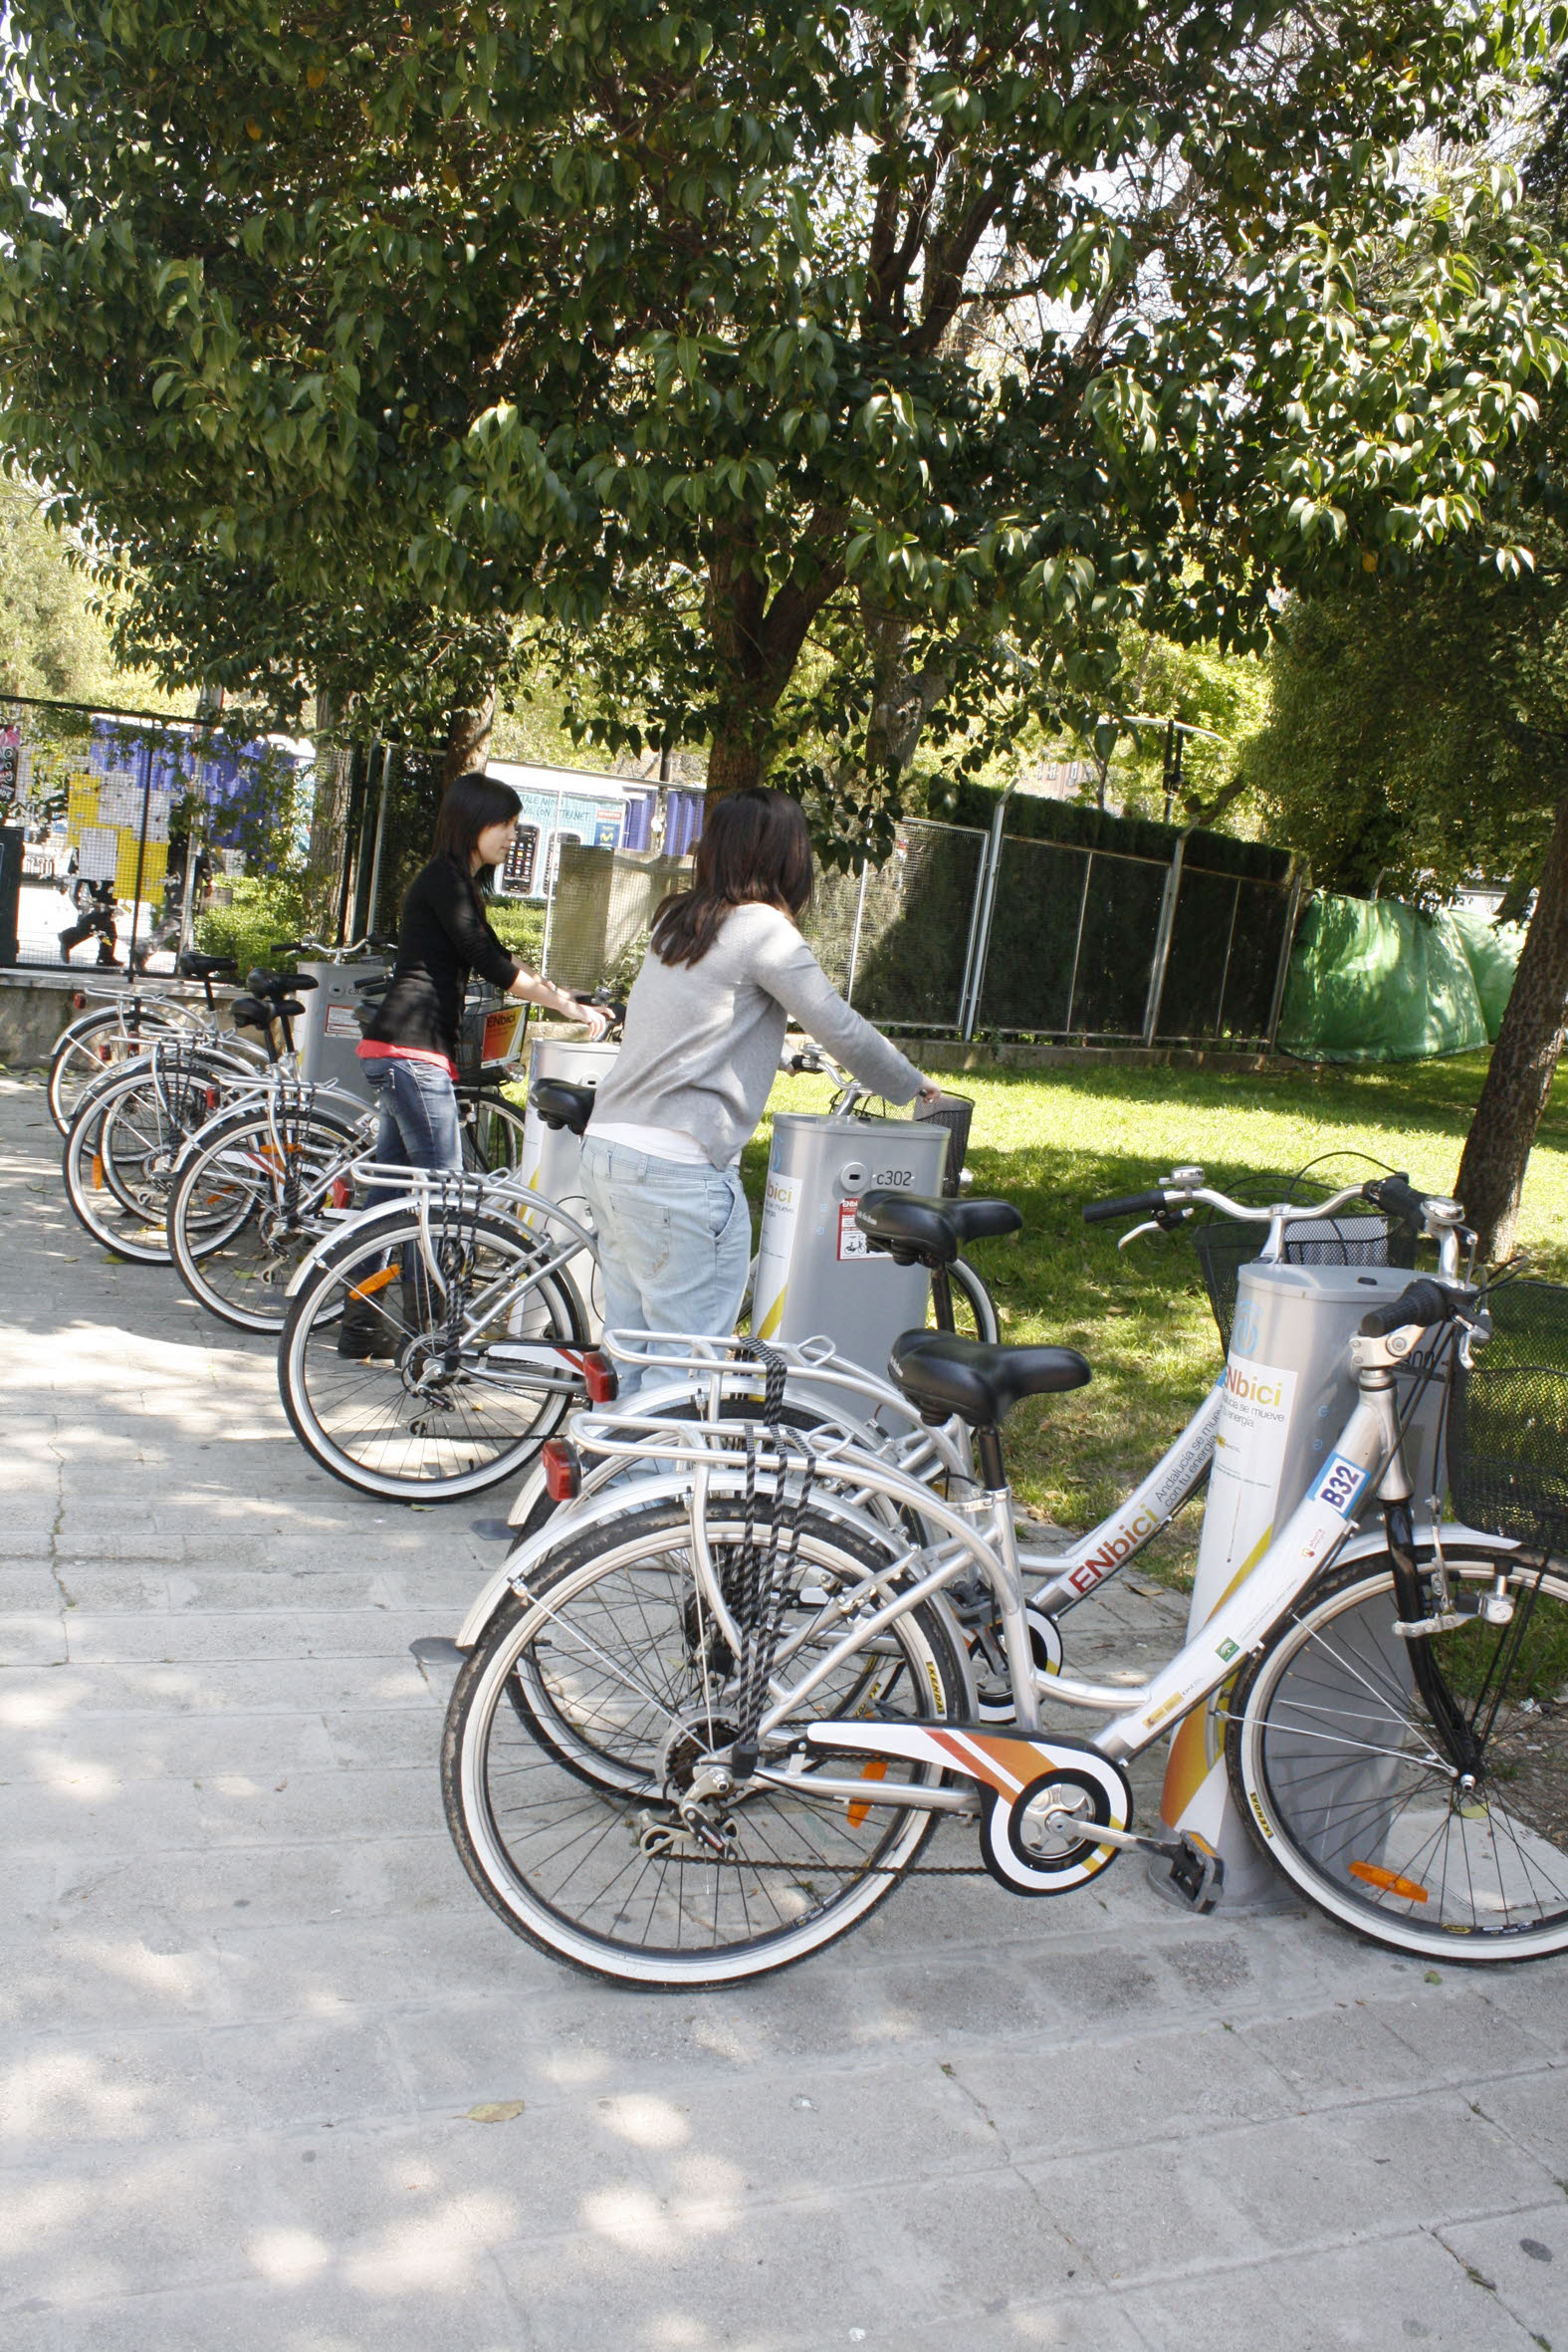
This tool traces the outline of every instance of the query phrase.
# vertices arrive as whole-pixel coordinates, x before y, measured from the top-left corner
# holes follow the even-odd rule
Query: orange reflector
[[[1360,1861],[1352,1861],[1348,1867],[1351,1876],[1371,1886],[1413,1902],[1424,1903],[1430,1901],[1429,1892],[1424,1886],[1380,1866]]]
[[[350,1297],[362,1299],[369,1297],[397,1279],[399,1268],[392,1266],[366,1278],[362,1283],[351,1288],[349,1294]]]
[[[541,1447],[541,1461],[545,1474],[547,1490],[552,1500],[558,1503],[576,1499],[580,1486],[580,1463],[575,1451],[565,1440],[551,1438]]]
[[[860,1775],[862,1779],[879,1780],[885,1778],[887,1768],[886,1760],[873,1759],[864,1765]],[[850,1804],[847,1810],[847,1818],[850,1825],[857,1827],[863,1823],[871,1809],[869,1802],[856,1802]]]
[[[101,1152],[95,1152],[92,1165],[92,1174],[91,1183],[94,1190],[103,1189],[105,1180],[104,1169],[104,1160]]]

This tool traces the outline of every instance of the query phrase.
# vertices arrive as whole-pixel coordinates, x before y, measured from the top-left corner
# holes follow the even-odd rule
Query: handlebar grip
[[[267,952],[270,958],[276,960],[304,953],[304,943],[297,940],[270,943]]]
[[[1162,1188],[1085,1205],[1081,1212],[1084,1223],[1092,1225],[1106,1223],[1125,1217],[1151,1215],[1167,1207],[1167,1194]]]
[[[1399,1218],[1419,1234],[1425,1227],[1424,1197],[1411,1185],[1407,1175],[1396,1174],[1371,1180],[1363,1187],[1364,1197],[1386,1212]]]
[[[1458,1303],[1451,1292],[1435,1281],[1424,1278],[1411,1283],[1398,1297],[1368,1312],[1359,1325],[1361,1336],[1382,1337],[1409,1325],[1429,1325],[1450,1320]]]

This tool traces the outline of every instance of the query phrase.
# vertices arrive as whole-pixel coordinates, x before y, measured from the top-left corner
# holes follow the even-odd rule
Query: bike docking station
[[[385,979],[392,967],[385,956],[347,963],[320,960],[299,960],[293,968],[312,984],[300,1022],[298,1046],[301,1077],[307,1083],[333,1082],[369,1108],[375,1101],[356,1051],[364,1035],[359,1016],[359,995],[367,984]]]
[[[775,1114],[752,1304],[752,1332],[762,1341],[793,1344],[824,1335],[838,1354],[882,1378],[896,1337],[927,1322],[930,1275],[920,1264],[901,1266],[887,1253],[872,1249],[855,1222],[860,1199],[870,1189],[928,1197],[941,1194],[948,1149],[948,1131],[932,1121],[872,1120],[843,1115],[784,1112]]]
[[[1222,1396],[1187,1629],[1190,1642],[1249,1573],[1315,1482],[1332,1471],[1335,1437],[1345,1426],[1358,1394],[1349,1345],[1365,1313],[1400,1296],[1412,1280],[1409,1268],[1377,1264],[1296,1264],[1263,1258],[1239,1268],[1236,1307],[1226,1366],[1217,1384]],[[1233,1808],[1225,1759],[1232,1681],[1182,1721],[1172,1743],[1160,1804],[1167,1834],[1192,1837],[1218,1855],[1225,1866],[1220,1910],[1279,1909],[1296,1899],[1254,1844]],[[1443,1496],[1443,1418],[1449,1389],[1434,1375],[1429,1333],[1396,1376],[1407,1467],[1417,1498]],[[1375,1479],[1367,1485],[1356,1533],[1340,1557],[1353,1556],[1358,1547],[1383,1549],[1382,1508]],[[1151,1864],[1150,1881],[1169,1900],[1182,1901],[1162,1864]],[[1410,1682],[1409,1655],[1395,1642],[1389,1668]],[[1291,1228],[1292,1247],[1311,1240],[1311,1226]],[[1356,1687],[1355,1669],[1344,1668],[1346,1694]]]
[[[540,1079],[558,1080],[573,1086],[596,1089],[613,1066],[621,1050],[619,1044],[535,1038],[528,1069],[528,1094],[521,1166],[528,1189],[564,1208],[569,1216],[591,1230],[592,1222],[581,1186],[580,1163],[583,1138],[569,1126],[545,1120],[534,1097],[534,1087]],[[563,1264],[588,1308],[595,1334],[602,1321],[603,1295],[596,1263],[582,1250]],[[532,1213],[523,1212],[523,1222],[532,1222]]]

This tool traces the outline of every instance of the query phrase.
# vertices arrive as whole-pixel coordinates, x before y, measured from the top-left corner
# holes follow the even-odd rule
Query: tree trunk
[[[706,798],[711,803],[733,792],[761,785],[763,773],[761,751],[755,739],[742,726],[721,722],[714,735],[708,765]]]
[[[476,709],[453,712],[450,720],[442,774],[443,790],[463,775],[484,767],[493,728],[496,700],[493,687]]]
[[[315,783],[305,888],[306,926],[316,937],[336,939],[343,877],[351,855],[348,834],[353,766],[352,753],[346,745],[318,745],[315,767]],[[316,696],[315,729],[318,738],[336,723],[338,715],[331,695],[324,691]]]
[[[1456,1187],[1485,1256],[1496,1261],[1511,1254],[1526,1165],[1564,1042],[1565,1009],[1568,1005],[1568,797],[1556,804],[1553,830],[1540,876],[1537,900],[1511,993],[1464,1147]]]

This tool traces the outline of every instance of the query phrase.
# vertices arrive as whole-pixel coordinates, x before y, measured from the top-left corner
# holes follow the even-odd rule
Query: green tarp
[[[1523,936],[1515,927],[1499,932],[1481,916],[1444,912],[1431,917],[1399,901],[1322,896],[1312,901],[1301,920],[1291,960],[1278,1034],[1280,1050],[1305,1058],[1347,1062],[1395,1061],[1451,1055],[1486,1046],[1497,1035]]]

